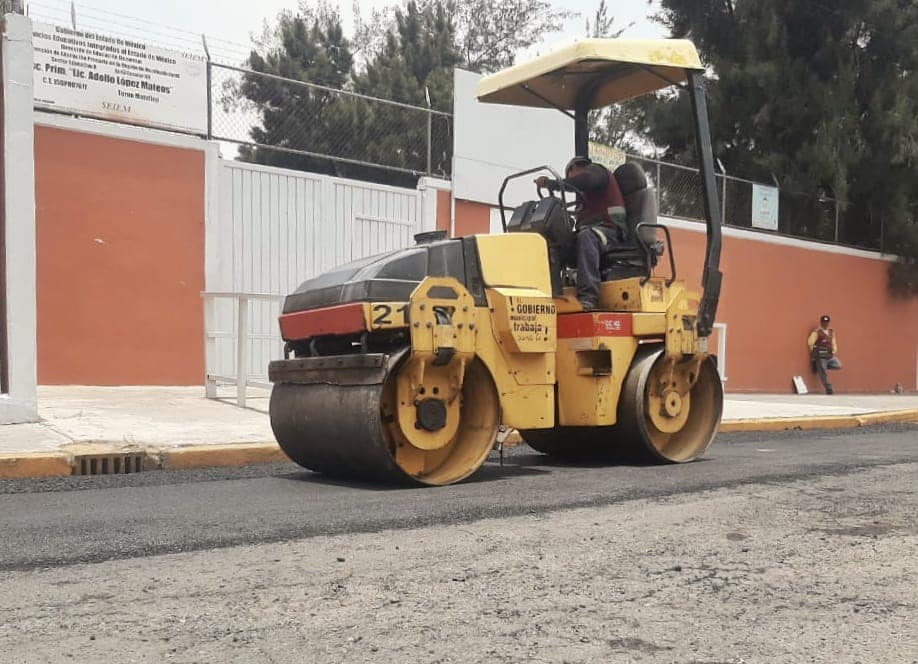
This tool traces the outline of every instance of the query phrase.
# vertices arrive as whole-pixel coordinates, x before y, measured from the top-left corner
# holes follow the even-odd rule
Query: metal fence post
[[[885,253],[885,217],[881,216],[880,221],[880,235],[879,248],[881,253]]]
[[[209,141],[213,136],[212,128],[213,104],[212,95],[212,63],[206,38],[206,35],[202,34],[201,38],[206,57],[206,89],[207,119],[207,133],[206,137]]]
[[[237,348],[236,371],[237,393],[237,405],[245,408],[246,400],[246,393],[248,374],[248,353],[249,303],[249,298],[241,294],[238,299],[237,326]]]
[[[839,201],[836,199],[834,199],[835,216],[834,227],[834,239],[835,243],[839,243]]]
[[[432,110],[429,92],[429,88],[425,86],[425,96],[428,108],[427,113],[427,148],[426,173],[430,176],[432,173],[432,119],[433,115],[430,110]]]
[[[661,194],[662,190],[661,173],[661,163],[658,161],[656,161],[656,186],[657,208],[658,214],[662,213],[660,208],[661,204]]]

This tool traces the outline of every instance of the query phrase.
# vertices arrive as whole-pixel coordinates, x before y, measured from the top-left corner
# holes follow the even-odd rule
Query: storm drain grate
[[[132,453],[130,454],[112,454],[80,456],[74,470],[75,475],[104,475],[137,473],[143,470],[143,454]]]

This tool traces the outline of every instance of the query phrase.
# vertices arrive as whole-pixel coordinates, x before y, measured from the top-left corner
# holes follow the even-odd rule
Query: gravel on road
[[[517,662],[693,662],[697,664],[761,662],[903,663],[918,662],[918,463],[901,463],[815,478],[760,483],[583,508],[450,525],[331,536],[44,569],[0,572],[0,659],[4,662]]]

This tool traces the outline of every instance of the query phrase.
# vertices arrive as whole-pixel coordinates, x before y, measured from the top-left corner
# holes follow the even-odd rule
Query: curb
[[[216,445],[202,445],[165,449],[161,449],[158,456],[160,461],[158,469],[171,470],[212,467],[241,466],[253,464],[289,461],[276,442],[265,443]]]
[[[53,452],[10,454],[0,454],[0,479],[22,479],[52,477],[65,477],[80,474],[81,459],[100,459],[106,457],[142,456],[142,471],[237,466],[261,463],[282,462],[289,460],[275,441],[253,443],[233,443],[210,445],[195,445],[179,447],[141,446],[99,442],[72,445]]]
[[[73,463],[72,455],[59,452],[42,452],[40,453],[8,454],[0,454],[0,479],[23,479],[67,476],[72,475]]]
[[[763,418],[722,421],[718,430],[719,433],[753,432],[771,432],[793,430],[830,430],[847,429],[886,424],[918,423],[918,409],[909,409],[896,411],[881,411],[856,415],[799,417],[793,418]],[[513,447],[525,443],[519,433],[514,430],[508,436],[504,443],[504,447]]]
[[[284,462],[288,459],[275,441],[250,443],[232,443],[212,445],[194,445],[181,447],[141,446],[102,442],[73,445],[57,451],[26,453],[0,454],[0,479],[29,479],[78,475],[81,459],[135,455],[143,455],[143,470],[181,470],[197,468],[240,466],[262,463]],[[761,418],[722,422],[719,429],[721,433],[744,432],[769,432],[790,430],[847,429],[886,424],[918,423],[918,409],[912,409],[855,415],[796,418]],[[519,432],[514,430],[510,432],[504,442],[504,447],[514,447],[525,443]]]
[[[885,424],[908,423],[918,423],[918,409],[867,413],[858,415],[803,417],[793,418],[764,418],[740,420],[734,420],[720,423],[719,433],[737,432],[764,432],[789,430],[838,429],[846,429]]]

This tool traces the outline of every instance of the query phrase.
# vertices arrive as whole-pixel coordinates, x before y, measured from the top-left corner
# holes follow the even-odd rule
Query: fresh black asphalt
[[[812,477],[850,473],[871,466],[918,462],[918,427],[900,425],[843,431],[722,434],[701,461],[685,465],[637,466],[558,463],[523,446],[508,450],[501,467],[496,453],[470,481],[444,488],[397,488],[333,481],[290,464],[270,464],[237,468],[174,472],[158,471],[124,476],[82,477],[0,482],[0,570],[21,570],[312,537],[322,535],[467,522],[480,519],[528,514],[762,483],[783,483]]]

